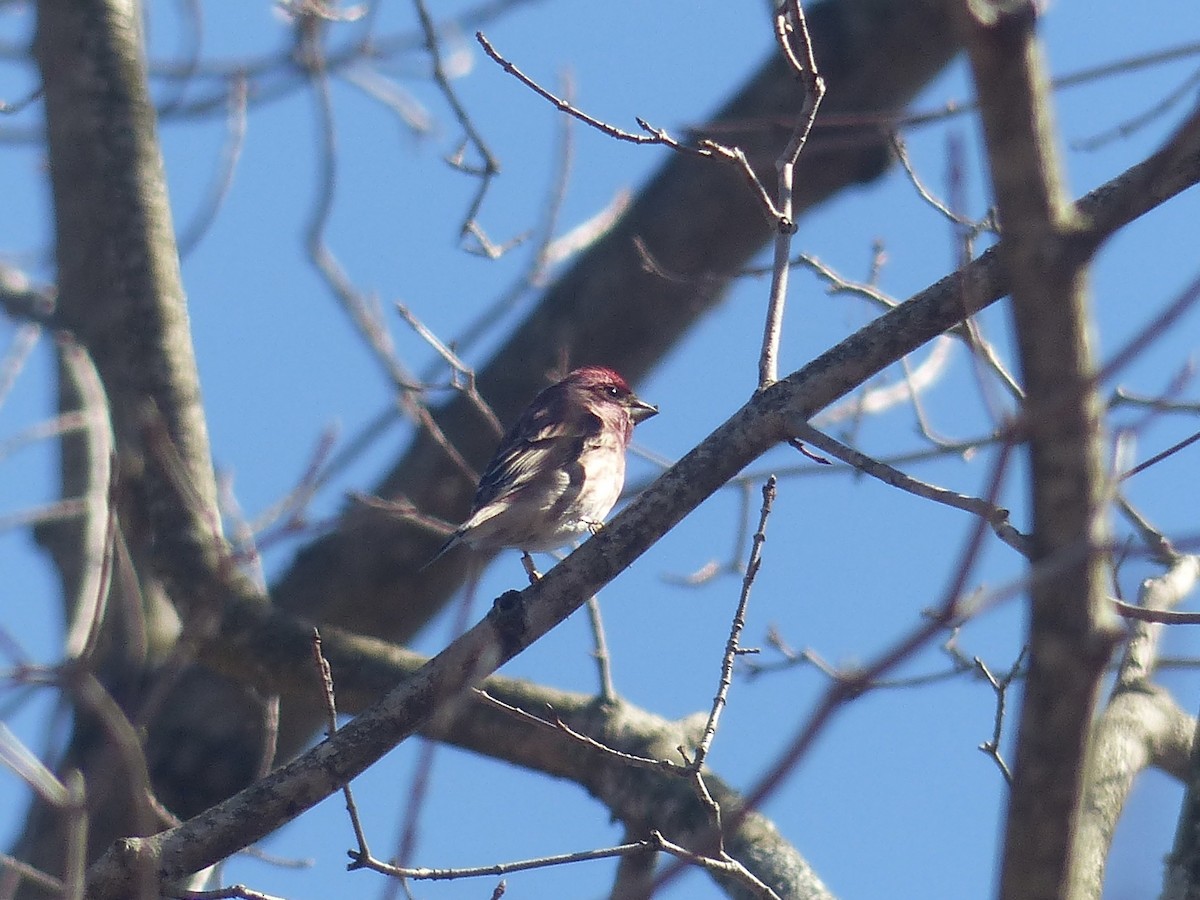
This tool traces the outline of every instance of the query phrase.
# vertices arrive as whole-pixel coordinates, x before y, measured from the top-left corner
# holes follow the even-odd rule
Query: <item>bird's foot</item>
[[[522,564],[527,574],[531,585],[537,583],[542,578],[541,574],[536,568],[531,555],[527,552],[523,551],[522,558]]]

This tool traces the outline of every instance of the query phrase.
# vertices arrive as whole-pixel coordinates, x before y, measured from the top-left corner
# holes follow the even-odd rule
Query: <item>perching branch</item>
[[[136,844],[134,856],[145,854],[171,878],[202,866],[259,837],[327,795],[408,734],[413,733],[442,700],[453,697],[554,626],[633,561],[694,508],[759,455],[787,438],[818,411],[875,373],[1003,295],[1004,282],[996,257],[1003,245],[885,315],[801,369],[758,394],[657,481],[598,534],[524,592],[505,594],[490,614],[419,673],[331,739],[240,794],[174,830]],[[1200,180],[1200,156],[1163,171],[1163,157],[1175,160],[1171,143],[1161,152],[1079,203],[1078,209],[1091,211],[1094,229],[1116,228],[1148,200],[1129,197],[1125,187],[1145,177],[1147,167],[1154,171],[1161,198]],[[101,897],[120,890],[127,861],[111,854],[94,867],[92,883]],[[256,818],[236,835],[216,829],[216,823],[239,819],[239,810],[254,809]]]

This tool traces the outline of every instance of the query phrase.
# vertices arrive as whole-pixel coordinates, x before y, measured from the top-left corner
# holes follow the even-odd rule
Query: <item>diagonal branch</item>
[[[761,454],[789,436],[819,410],[925,342],[1003,295],[1004,283],[997,257],[1004,245],[884,315],[803,368],[756,395],[703,442],[672,467],[604,529],[523,593],[509,592],[499,598],[488,616],[378,703],[325,742],[239,794],[176,828],[146,840],[128,841],[94,865],[89,881],[97,897],[120,896],[131,864],[152,864],[162,877],[175,878],[202,867],[255,840],[331,793],[421,726],[439,705],[456,697],[557,624],[635,560],[688,513]],[[1115,229],[1149,202],[1128,196],[1125,185],[1138,183],[1153,169],[1162,198],[1200,180],[1200,156],[1164,172],[1163,159],[1175,159],[1172,145],[1076,206],[1093,212],[1093,227]]]
[[[758,201],[735,168],[671,153],[620,221],[562,276],[479,374],[478,387],[503,422],[509,420],[566,356],[573,365],[601,361],[637,381],[701,318],[716,306],[724,289],[771,236]],[[460,583],[454,567],[434,567],[419,576],[413,573],[431,556],[438,537],[373,509],[349,508],[335,531],[301,552],[289,572],[272,589],[274,600],[294,612],[325,622],[368,627],[381,636],[403,640],[414,634]],[[899,110],[949,60],[956,46],[942,0],[896,3],[871,0],[822,3],[807,12],[818,63],[831,87],[822,114]],[[791,132],[759,124],[782,116],[793,122],[804,96],[788,66],[774,52],[757,74],[695,136],[700,139],[719,130],[722,143],[740,146],[760,179],[773,181],[775,163]],[[837,131],[834,147],[819,122],[797,167],[794,204],[798,217],[844,187],[875,177],[888,164],[886,138],[872,125]],[[418,508],[452,522],[463,517],[474,487],[453,468],[435,443],[421,436],[371,492],[381,497],[405,497]],[[447,439],[477,468],[494,450],[493,440],[469,404],[457,398],[435,414]],[[644,269],[634,243],[637,238],[682,281],[668,281]],[[307,739],[314,721],[306,715],[288,744],[294,749]]]

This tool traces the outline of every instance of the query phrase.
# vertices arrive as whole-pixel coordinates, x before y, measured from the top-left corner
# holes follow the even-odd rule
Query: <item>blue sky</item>
[[[256,515],[295,485],[323,431],[335,425],[344,442],[390,405],[390,386],[303,255],[304,226],[315,194],[312,99],[302,90],[253,110],[231,192],[214,225],[182,263],[215,460],[232,477],[242,509]],[[874,692],[842,711],[766,811],[838,896],[952,898],[986,895],[992,885],[1006,788],[977,745],[991,736],[994,699],[987,685],[960,679],[924,689]],[[867,661],[915,625],[947,586],[971,524],[968,517],[865,479],[819,473],[783,448],[759,461],[754,472],[808,470],[782,481],[743,642],[763,646],[768,626],[838,665]],[[415,53],[392,76],[435,120],[433,133],[416,137],[378,104],[343,83],[333,87],[340,162],[330,243],[357,286],[408,306],[440,336],[451,338],[520,274],[528,259],[521,250],[493,262],[460,251],[455,234],[476,185],[441,161],[459,144],[460,134]],[[638,3],[527,3],[485,30],[500,51],[548,85],[570,70],[578,104],[600,118],[632,129],[635,115],[677,131],[717,107],[772,49],[769,22],[762,2]],[[708,709],[740,582],[728,576],[691,589],[664,580],[729,554],[739,500],[732,489],[713,497],[609,587],[602,599],[617,687],[630,701],[672,718]],[[445,748],[438,753],[416,861],[432,867],[478,865],[619,843],[620,831],[582,790]],[[638,387],[663,413],[637,431],[644,448],[669,459],[683,454],[745,401],[753,388],[768,281],[749,277]],[[956,259],[951,230],[899,172],[846,194],[803,222],[794,244],[852,278],[865,278],[876,239],[887,249],[880,287],[902,299],[944,275]],[[455,86],[504,168],[482,210],[483,226],[500,241],[533,227],[555,170],[562,123],[550,107],[497,69],[465,35],[458,47],[472,65]],[[1099,356],[1107,360],[1196,276],[1197,195],[1192,191],[1134,224],[1101,251],[1092,280]],[[1089,152],[1069,147],[1149,110],[1200,66],[1197,55],[1058,92],[1056,102],[1071,193],[1080,194],[1117,175],[1160,143],[1197,93],[1130,136]],[[1051,5],[1042,29],[1052,73],[1062,75],[1192,41],[1200,34],[1200,7],[1191,0],[1158,0],[1134,16],[1127,3],[1073,1]],[[736,681],[710,762],[731,783],[748,788],[803,722],[827,683],[812,668]],[[314,868],[294,873],[239,858],[228,877],[295,900],[383,890],[377,875],[342,871],[353,837],[334,797],[267,842],[271,853],[315,859]],[[36,661],[55,660],[62,625],[52,572],[22,531],[0,532],[0,622]],[[1141,897],[1156,892],[1180,797],[1180,787],[1152,772],[1140,781],[1112,852],[1109,897]],[[36,147],[0,143],[0,255],[41,278],[52,278],[44,164]],[[560,221],[572,227],[640,185],[668,150],[629,146],[576,126],[573,172]],[[793,275],[780,370],[794,370],[875,315],[858,301],[828,296],[813,275]],[[225,123],[220,118],[162,123],[161,133],[177,228],[192,221],[217,170]],[[1197,536],[1196,447],[1131,481],[1130,498],[1169,534]],[[968,210],[980,216],[989,202],[974,120],[964,116],[905,134],[917,169],[936,192],[945,193],[947,141],[963,142]],[[206,4],[205,58],[229,59],[287,46],[285,23],[268,4]],[[579,615],[506,667],[505,673],[583,692],[595,689],[586,621]],[[967,355],[956,346],[946,373],[924,399],[932,425],[951,440],[981,435],[990,427]],[[405,744],[354,783],[377,852],[394,842],[416,751]],[[1196,311],[1119,375],[1115,383],[1145,394],[1160,393],[1196,354],[1200,316]],[[42,443],[0,460],[0,515],[54,499],[54,453]],[[50,346],[43,339],[0,410],[0,444],[53,409]],[[1012,600],[965,626],[958,645],[999,671],[1011,665],[1021,645],[1021,606]],[[509,896],[586,898],[605,895],[612,865],[591,864],[509,877]],[[366,490],[408,439],[399,423],[314,501],[314,516],[335,515],[347,490]],[[860,427],[857,445],[876,456],[923,447],[910,409],[901,407]],[[990,453],[913,468],[914,474],[971,494],[985,491]],[[5,720],[34,747],[43,747],[50,695],[17,705],[12,691],[0,693]],[[1020,576],[1016,554],[992,539],[971,583],[993,589]],[[1142,460],[1195,430],[1195,419],[1157,419],[1140,433],[1134,457]],[[921,96],[915,108],[930,110],[973,95],[961,60]],[[154,57],[179,56],[175,12],[155,7],[149,22]],[[434,356],[397,318],[389,319],[399,357],[423,371]],[[0,840],[20,824],[20,784],[3,772],[0,785]],[[416,886],[422,899],[486,897],[492,880]],[[481,597],[521,583],[517,554],[505,554],[486,573]],[[0,11],[0,37],[24,41],[32,16],[9,4]],[[0,100],[19,97],[29,81],[18,65],[0,59]],[[981,317],[985,333],[1008,354],[1007,311],[1001,303]],[[1163,675],[1185,709],[1196,710],[1200,684],[1191,674]],[[663,894],[673,898],[718,896],[704,876],[690,875]],[[382,31],[413,27],[409,4],[391,3],[382,12]],[[1003,498],[1021,529],[1027,521],[1020,480],[1011,480]],[[450,625],[443,616],[416,643],[426,653],[444,646]],[[1167,654],[1196,656],[1196,638],[1179,630],[1167,636]],[[945,668],[946,658],[935,649],[906,665],[906,675]],[[1134,561],[1120,572],[1127,598],[1153,569]],[[268,572],[281,571],[298,547],[292,542],[267,554]],[[13,323],[0,319],[0,354],[15,340]],[[468,363],[483,364],[494,339],[467,353]],[[630,480],[652,476],[652,464],[635,459]]]

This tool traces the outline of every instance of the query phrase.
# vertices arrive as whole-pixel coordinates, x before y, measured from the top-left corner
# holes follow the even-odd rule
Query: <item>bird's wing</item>
[[[554,415],[553,410],[542,409],[528,412],[517,421],[502,441],[501,446],[481,478],[474,500],[474,508],[478,510],[502,496],[510,496],[519,492],[541,474],[563,468],[579,455],[586,440],[595,435],[602,424],[596,416],[586,412],[565,418]]]

